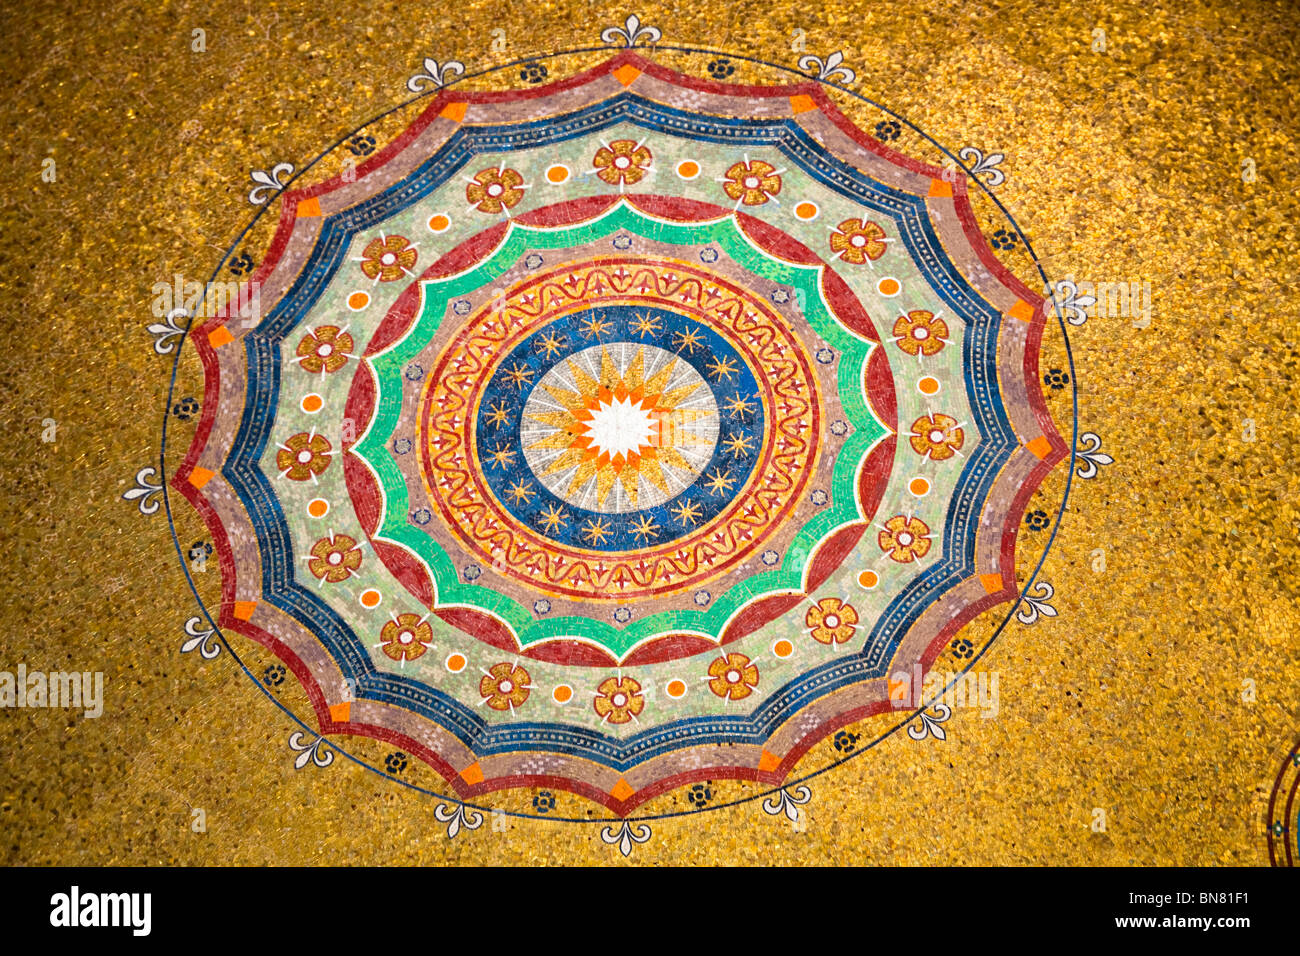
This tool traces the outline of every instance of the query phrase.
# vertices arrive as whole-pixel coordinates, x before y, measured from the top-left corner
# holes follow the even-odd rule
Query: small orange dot
[[[685,160],[678,164],[677,169],[678,175],[685,179],[692,179],[700,173],[700,167],[696,162],[689,160]]]
[[[552,696],[557,703],[563,704],[568,702],[573,697],[573,690],[569,685],[561,684],[554,688]]]
[[[373,608],[379,605],[381,598],[380,592],[375,589],[366,589],[360,596],[360,603],[367,608]]]
[[[370,303],[370,297],[365,291],[357,291],[352,293],[348,296],[347,303],[352,310],[357,311],[365,308]]]
[[[892,296],[897,294],[900,290],[901,286],[897,279],[891,277],[881,278],[878,284],[878,289],[881,294],[887,296]]]
[[[871,589],[877,586],[879,582],[879,576],[875,571],[869,570],[864,570],[858,576],[858,583],[865,589]]]
[[[818,215],[818,208],[814,203],[805,201],[797,204],[795,208],[795,213],[798,218],[804,220],[812,220]]]
[[[551,183],[560,184],[568,180],[570,173],[569,169],[563,165],[553,165],[546,170],[546,177]]]
[[[304,412],[311,413],[319,412],[323,406],[323,399],[318,394],[310,393],[301,400],[301,407]]]
[[[909,483],[909,491],[915,496],[922,497],[929,493],[931,486],[929,481],[923,477],[915,477]]]
[[[779,658],[785,658],[790,656],[793,652],[793,645],[789,640],[783,639],[779,639],[773,646],[773,654]]]
[[[428,225],[431,230],[435,232],[441,232],[447,229],[450,225],[450,221],[449,217],[443,214],[434,214],[428,221]]]
[[[674,679],[669,682],[666,689],[669,696],[673,698],[679,698],[685,695],[687,688],[685,683],[679,679]]]
[[[462,655],[458,653],[453,653],[446,659],[446,667],[450,672],[457,673],[464,669],[467,663],[466,658]]]
[[[328,502],[324,499],[317,498],[308,503],[308,511],[309,515],[315,518],[319,518],[323,517],[328,513],[329,507]]]
[[[940,388],[940,384],[937,379],[929,376],[925,376],[919,380],[918,387],[921,393],[928,395],[932,395],[937,394]]]

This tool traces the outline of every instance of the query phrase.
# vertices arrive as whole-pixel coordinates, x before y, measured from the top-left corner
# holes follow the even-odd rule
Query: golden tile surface
[[[1300,335],[1296,102],[1299,19],[1285,2],[997,2],[645,4],[629,9],[580,2],[363,5],[329,11],[307,2],[103,3],[93,10],[66,1],[0,13],[7,125],[0,279],[0,383],[3,591],[0,668],[104,671],[105,715],[95,720],[59,710],[3,710],[0,840],[2,863],[845,863],[1265,864],[1263,800],[1300,728],[1300,642],[1297,376]],[[1005,630],[979,665],[1001,675],[999,717],[958,711],[943,743],[895,734],[865,755],[814,779],[806,826],[797,830],[750,804],[654,823],[652,839],[625,860],[590,827],[517,819],[447,839],[433,801],[346,761],[296,772],[286,741],[294,726],[224,654],[210,663],[177,652],[194,605],[162,512],[146,518],[121,497],[157,455],[172,362],[151,349],[152,287],[177,275],[205,280],[250,218],[248,170],[307,158],[409,95],[404,83],[426,56],[463,61],[470,70],[597,42],[598,31],[635,13],[673,42],[792,64],[801,54],[842,50],[859,77],[854,89],[896,111],[952,149],[971,144],[1006,154],[998,196],[1013,212],[1052,278],[1150,283],[1151,324],[1100,316],[1070,330],[1082,430],[1099,434],[1116,462],[1075,487],[1042,576],[1055,586],[1058,617]],[[204,535],[195,513],[172,495],[182,547]],[[196,394],[202,378],[192,355],[181,363],[178,394]],[[1054,511],[1064,485],[1064,466],[1039,496]],[[1023,250],[1003,258],[1027,282],[1036,274]],[[1059,334],[1044,343],[1044,367],[1065,359]],[[290,680],[280,698],[301,713],[306,695]],[[240,245],[256,254],[270,236],[264,223]],[[1049,406],[1068,435],[1068,392]],[[810,771],[831,759],[826,743],[804,759]],[[653,805],[660,813],[687,807],[680,792]],[[381,143],[401,128],[397,118],[374,126]],[[1008,610],[969,625],[978,639]],[[254,674],[270,660],[247,648]],[[518,82],[506,72],[479,85]],[[570,797],[574,813],[599,810]]]

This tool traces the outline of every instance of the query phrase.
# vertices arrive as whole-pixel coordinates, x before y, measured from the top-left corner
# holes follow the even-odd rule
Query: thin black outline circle
[[[563,817],[485,807],[401,779],[355,756],[328,738],[326,745],[349,760],[400,785],[470,811],[499,814],[514,818],[565,823],[617,825],[650,822],[716,811],[766,799],[799,786],[862,755],[919,718],[935,701],[929,702],[863,746],[822,767],[772,789],[719,804],[676,812],[620,817]],[[641,49],[708,55],[750,62],[835,89],[899,120],[954,162],[991,199],[1016,231],[1047,289],[1052,288],[1037,254],[1015,219],[989,187],[946,147],[896,112],[844,86],[785,65],[750,56],[712,49],[655,43]],[[173,519],[165,460],[167,429],[182,350],[195,317],[189,314],[177,346],[164,409],[159,464],[160,481],[169,530],[188,585],[204,617],[236,663],[270,701],[313,738],[324,738],[280,701],[249,669],[229,642],[200,597],[181,548]],[[1058,533],[1072,487],[1077,457],[1078,429],[1078,394],[1075,366],[1066,323],[1053,296],[1044,297],[1052,306],[1064,341],[1072,391],[1072,429],[1066,485],[1049,538],[1025,585],[988,641],[944,689],[939,699],[983,657],[1002,633],[1036,581]],[[599,44],[526,57],[457,77],[418,94],[382,112],[337,139],[298,171],[274,195],[281,196],[293,183],[342,144],[376,122],[458,83],[531,62],[588,53],[633,49],[630,45]],[[205,284],[204,302],[211,286],[250,230],[273,205],[273,198],[264,203],[235,238]]]

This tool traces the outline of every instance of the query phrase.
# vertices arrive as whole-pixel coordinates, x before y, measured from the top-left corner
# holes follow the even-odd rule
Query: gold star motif
[[[703,346],[703,338],[698,329],[692,330],[685,330],[674,333],[674,345],[678,352],[684,349],[693,355],[695,348]]]
[[[639,314],[635,315],[632,331],[634,331],[643,337],[648,334],[651,335],[657,335],[662,329],[662,325],[659,320],[647,313],[643,315]]]
[[[497,447],[488,455],[492,467],[499,467],[505,468],[512,465],[516,452],[508,448],[503,449],[498,443]]]
[[[562,351],[565,345],[565,341],[563,337],[552,333],[548,333],[538,340],[536,347],[538,352],[544,352],[548,358],[557,353]]]
[[[745,414],[753,411],[754,407],[751,403],[750,399],[742,398],[738,392],[731,398],[727,400],[724,407],[734,417],[738,416],[743,418]]]
[[[602,315],[598,317],[594,316],[584,322],[582,329],[582,333],[589,341],[592,337],[599,339],[601,335],[609,333],[613,327],[613,323],[609,321]]]
[[[750,450],[749,443],[755,440],[753,436],[745,435],[738,435],[731,433],[726,441],[723,443],[726,448],[732,452],[734,458],[738,458],[749,453]]]
[[[507,490],[507,495],[513,499],[516,504],[526,504],[538,493],[533,490],[532,482],[525,484],[517,481],[514,485]]]
[[[737,373],[737,368],[734,359],[726,358],[716,360],[707,366],[707,371],[719,381],[725,377],[728,382],[730,382],[732,375]]]
[[[538,515],[538,523],[549,533],[553,533],[557,530],[567,526],[567,515],[563,509],[553,504],[547,506],[547,510]]]
[[[702,510],[699,505],[689,501],[683,501],[676,508],[672,509],[674,513],[674,517],[685,527],[688,523],[693,527],[701,516]]]
[[[640,521],[632,525],[630,529],[635,537],[639,540],[645,540],[658,537],[659,526],[653,523],[650,516],[646,515],[641,517]]]
[[[509,410],[504,400],[499,406],[495,404],[491,406],[491,413],[487,418],[487,423],[493,425],[498,428],[507,422]]]
[[[522,390],[523,386],[531,381],[534,372],[518,362],[516,362],[512,368],[506,371],[507,378],[514,384]]]
[[[612,536],[612,532],[608,523],[602,517],[588,521],[583,530],[583,534],[588,543],[594,545],[602,545],[607,537]]]
[[[713,475],[705,482],[711,493],[721,495],[730,490],[735,483],[735,479],[730,479],[730,468],[724,474],[720,468],[715,470]]]

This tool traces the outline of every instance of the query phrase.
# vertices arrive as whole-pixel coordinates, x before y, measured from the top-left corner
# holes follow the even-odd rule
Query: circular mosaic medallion
[[[546,786],[531,806],[546,814],[564,789],[622,815],[686,785],[695,809],[710,800],[699,781],[739,780],[779,789],[808,750],[833,736],[837,753],[856,746],[845,725],[919,703],[912,691],[959,629],[986,609],[1017,599],[1016,538],[1029,496],[1067,451],[1044,402],[1037,361],[1045,302],[998,263],[975,223],[965,179],[907,157],[853,126],[818,82],[743,87],[682,75],[630,50],[552,85],[480,93],[440,87],[407,132],[345,176],[282,193],[279,232],[254,276],[262,309],[252,322],[225,315],[193,331],[207,377],[203,420],[174,480],[211,526],[223,578],[217,624],[269,648],[306,685],[322,736],[375,738],[402,749],[382,770],[395,776],[419,757],[460,801],[503,790]],[[791,795],[778,790],[776,808],[792,814]]]

